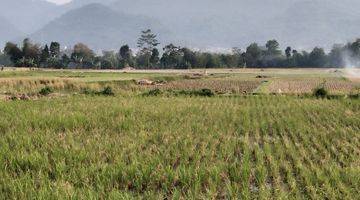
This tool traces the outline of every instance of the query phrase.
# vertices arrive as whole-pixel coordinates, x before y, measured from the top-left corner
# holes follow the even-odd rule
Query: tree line
[[[10,42],[6,44],[2,54],[0,52],[0,64],[19,67],[60,68],[78,68],[107,69],[121,69],[127,67],[131,67],[141,69],[166,69],[215,68],[238,68],[249,67],[253,68],[280,67],[343,67],[348,60],[360,60],[360,39],[343,45],[334,45],[328,55],[323,48],[316,47],[311,51],[301,51],[288,47],[282,51],[279,44],[276,40],[269,40],[263,47],[256,43],[252,43],[243,51],[239,48],[233,48],[231,53],[216,53],[196,51],[191,49],[170,44],[163,47],[161,55],[158,47],[160,44],[156,35],[150,30],[141,31],[141,35],[137,43],[138,52],[134,53],[132,49],[127,45],[121,46],[118,52],[112,51],[103,51],[102,55],[96,55],[93,50],[83,43],[78,43],[70,50],[61,50],[61,45],[57,42],[52,42],[43,46],[32,42],[26,38],[20,46]]]

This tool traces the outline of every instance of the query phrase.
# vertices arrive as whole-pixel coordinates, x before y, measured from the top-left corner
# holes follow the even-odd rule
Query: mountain
[[[89,4],[98,3],[107,6],[112,4],[110,3],[113,3],[117,0],[73,0],[61,6],[61,10],[62,9],[66,11],[70,11],[68,10],[79,8]]]
[[[288,7],[285,12],[266,21],[263,27],[268,30],[268,34],[281,39],[283,43],[290,44],[294,46],[307,48],[315,46],[321,46],[329,49],[335,43],[343,43],[349,40],[352,40],[360,36],[360,11],[357,9],[343,2],[330,1],[328,2],[312,0],[313,1],[303,1],[297,2]]]
[[[290,46],[299,49],[308,49],[315,46],[321,46],[329,49],[333,43],[344,43],[360,36],[360,1],[356,0],[231,0],[121,0],[76,0],[64,5],[57,5],[40,0],[0,0],[0,13],[5,17],[22,32],[39,42],[48,42],[54,40],[62,42],[67,45],[72,45],[77,42],[89,43],[93,47],[98,49],[113,48],[118,48],[121,44],[128,43],[134,47],[140,30],[151,28],[159,35],[162,45],[172,42],[178,45],[183,45],[196,48],[230,48],[235,46],[244,48],[252,42],[263,44],[270,39],[277,39],[283,47]],[[4,25],[0,24],[0,29],[4,29]]]
[[[176,33],[180,39],[177,43],[198,47],[207,48],[215,46],[220,47],[244,46],[253,41],[262,41],[264,37],[260,37],[265,30],[260,31],[261,25],[269,17],[278,15],[285,11],[287,7],[296,0],[268,0],[266,4],[262,1],[244,0],[199,0],[195,1],[191,0],[173,0],[170,4],[168,0],[118,0],[112,4],[112,8],[116,10],[133,14],[141,14],[158,19],[172,31]]]
[[[306,49],[317,45],[329,48],[335,42],[345,42],[359,36],[360,28],[359,24],[360,16],[359,8],[360,6],[360,1],[354,0],[281,0],[268,0],[264,1],[244,0],[199,0],[195,1],[191,0],[172,0],[170,4],[168,0],[118,0],[110,6],[116,10],[133,14],[141,14],[158,19],[172,31],[178,34],[180,44],[191,44],[198,47],[212,47],[216,46],[227,47],[237,46],[244,47],[251,42],[265,43],[269,39],[276,39],[281,42],[283,46],[290,45],[297,46]]]
[[[30,33],[35,31],[39,29],[62,12],[62,10],[56,5],[43,0],[0,0],[0,11],[1,15],[5,17],[15,26],[20,30],[25,33]],[[0,28],[2,28],[1,24]]]
[[[0,17],[0,26],[1,24],[0,33],[0,41],[1,49],[4,45],[4,44],[10,40],[19,36],[22,35],[21,31],[20,31],[5,18],[1,16]]]
[[[162,33],[160,39],[165,40],[170,33],[156,20],[146,17],[138,15],[131,15],[117,12],[101,4],[94,3],[67,12],[58,18],[50,22],[44,27],[30,36],[34,41],[46,42],[57,41],[66,46],[71,46],[79,42],[85,43],[96,50],[109,49],[118,49],[121,45],[128,44],[134,46],[141,30],[149,28],[153,29],[156,33]]]

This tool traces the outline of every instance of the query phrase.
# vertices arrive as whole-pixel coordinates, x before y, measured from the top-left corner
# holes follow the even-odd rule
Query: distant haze
[[[282,47],[291,46],[297,49],[308,49],[315,46],[319,46],[328,49],[335,43],[344,43],[360,37],[360,0],[217,0],[80,0],[47,0],[0,0],[0,43],[2,47],[7,40],[19,42],[24,38],[28,37],[42,44],[57,40],[64,46],[71,46],[78,42],[86,43],[96,50],[109,49],[118,49],[120,45],[127,43],[134,48],[140,31],[149,28],[158,34],[162,46],[168,43],[202,49],[228,49],[232,47],[239,47],[243,49],[252,42],[256,42],[262,45],[269,39],[277,39]]]
[[[68,3],[72,0],[47,0],[47,1],[57,4],[63,4]]]

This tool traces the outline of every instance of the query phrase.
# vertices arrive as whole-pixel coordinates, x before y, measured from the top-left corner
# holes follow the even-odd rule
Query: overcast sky
[[[57,4],[62,4],[70,2],[72,0],[46,0]]]

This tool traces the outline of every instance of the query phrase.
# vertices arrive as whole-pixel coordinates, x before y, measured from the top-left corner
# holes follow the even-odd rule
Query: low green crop
[[[94,95],[96,96],[76,96],[48,100],[44,98],[36,101],[0,101],[0,194],[2,199],[170,199],[174,198],[189,199],[358,199],[359,183],[359,175],[360,117],[360,100],[348,98],[319,100],[314,98],[300,98],[293,96],[248,96],[205,98],[197,96],[165,96],[161,98],[154,96],[135,96],[116,98]]]
[[[47,86],[46,87],[41,89],[39,92],[40,95],[46,96],[52,93],[53,93],[53,89],[51,87]]]

